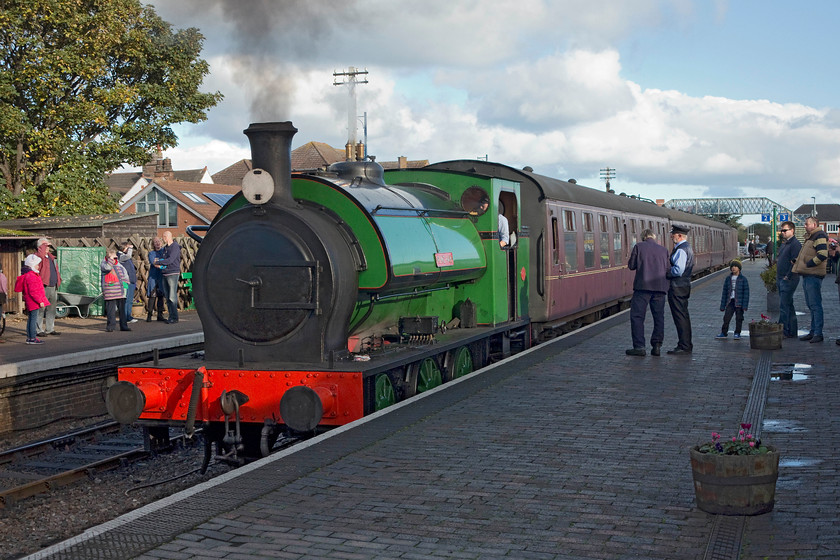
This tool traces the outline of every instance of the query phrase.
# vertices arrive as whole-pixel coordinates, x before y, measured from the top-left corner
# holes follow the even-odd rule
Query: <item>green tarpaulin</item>
[[[58,291],[60,292],[90,296],[97,296],[101,294],[100,263],[105,259],[106,249],[102,247],[77,248],[58,247],[58,264],[62,282]],[[104,305],[102,299],[98,299],[89,305],[89,315],[104,315]]]

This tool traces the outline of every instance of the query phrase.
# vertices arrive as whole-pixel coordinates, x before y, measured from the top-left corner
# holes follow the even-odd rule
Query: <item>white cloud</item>
[[[760,192],[767,196],[790,197],[792,188],[816,188],[833,196],[840,166],[840,118],[830,110],[762,99],[731,99],[652,88],[623,77],[619,41],[663,28],[691,27],[698,4],[689,0],[638,0],[626,3],[603,0],[455,0],[405,1],[361,0],[324,3],[328,9],[295,21],[300,25],[271,27],[267,36],[243,36],[249,20],[225,22],[224,11],[202,1],[176,5],[203,6],[196,24],[183,9],[156,2],[163,16],[184,17],[176,26],[199,25],[208,39],[212,72],[203,90],[221,90],[226,100],[210,112],[208,122],[179,128],[184,147],[167,153],[179,169],[207,165],[213,173],[243,157],[248,145],[242,131],[253,119],[291,120],[299,129],[295,145],[316,139],[340,148],[347,139],[346,90],[332,85],[332,72],[354,64],[369,68],[368,84],[358,86],[358,115],[367,112],[370,151],[381,161],[404,155],[412,159],[439,160],[482,157],[519,167],[531,164],[538,172],[563,177],[592,178],[592,186],[598,186],[598,170],[606,165],[617,169],[616,189],[654,198],[672,198],[685,192],[721,195]],[[720,0],[714,5],[716,18],[726,18],[728,3]],[[241,10],[254,16],[253,8],[266,5],[247,0]],[[262,111],[250,107],[258,91],[262,96]],[[243,62],[247,47],[259,53],[253,61]],[[264,22],[277,22],[278,13],[267,13]],[[209,138],[217,139],[205,148],[195,147]]]

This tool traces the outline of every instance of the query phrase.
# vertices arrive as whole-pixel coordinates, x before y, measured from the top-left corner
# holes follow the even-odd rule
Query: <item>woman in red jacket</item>
[[[17,278],[14,291],[22,293],[25,306],[28,313],[26,344],[41,344],[44,342],[37,338],[37,326],[39,315],[38,311],[50,305],[45,293],[44,286],[39,273],[41,258],[33,253],[25,258],[23,273]]]

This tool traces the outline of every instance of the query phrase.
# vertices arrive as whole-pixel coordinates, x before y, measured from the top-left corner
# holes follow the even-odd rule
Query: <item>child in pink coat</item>
[[[27,344],[41,344],[44,342],[37,338],[37,326],[39,314],[37,311],[50,305],[45,293],[43,283],[39,274],[39,267],[42,259],[33,253],[25,258],[23,272],[17,279],[15,285],[15,292],[22,292],[25,307],[29,314],[27,324]]]

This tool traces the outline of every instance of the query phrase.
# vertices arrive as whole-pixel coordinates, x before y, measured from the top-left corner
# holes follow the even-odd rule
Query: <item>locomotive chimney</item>
[[[281,204],[293,204],[291,188],[291,145],[293,136],[298,131],[289,120],[285,122],[253,123],[244,132],[248,138],[251,146],[253,168],[266,170],[273,178],[275,189],[270,202]]]

